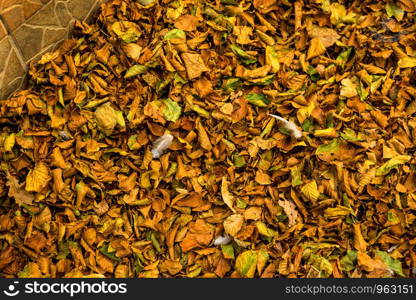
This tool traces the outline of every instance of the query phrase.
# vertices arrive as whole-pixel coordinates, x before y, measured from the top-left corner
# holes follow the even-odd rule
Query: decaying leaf
[[[416,100],[415,1],[277,0],[238,1],[234,0],[202,1],[109,0],[101,2],[96,19],[87,22],[75,21],[69,38],[28,66],[28,86],[0,102],[0,277],[131,278],[320,277],[414,277],[416,262],[415,244],[416,198]]]

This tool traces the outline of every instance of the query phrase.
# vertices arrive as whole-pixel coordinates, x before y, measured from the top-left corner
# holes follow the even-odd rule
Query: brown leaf
[[[19,182],[17,178],[9,174],[7,176],[8,182],[7,180],[7,184],[9,187],[8,197],[13,197],[18,205],[24,205],[22,204],[31,205],[32,203],[35,198],[33,194],[28,192],[23,188],[21,187],[25,184],[19,184]]]
[[[200,54],[194,53],[190,53],[186,52],[188,53],[182,53],[182,55],[181,56],[186,68],[188,79],[191,80],[199,77],[204,72],[209,71],[209,70],[205,65]]]

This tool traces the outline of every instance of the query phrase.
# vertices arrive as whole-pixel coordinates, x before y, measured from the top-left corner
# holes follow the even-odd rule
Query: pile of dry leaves
[[[415,150],[416,128],[416,1],[340,0],[172,0],[113,0],[101,6],[99,17],[94,24],[76,23],[73,38],[66,40],[57,51],[45,54],[29,71],[31,87],[0,102],[0,276],[5,277],[413,277],[416,269],[416,167]]]

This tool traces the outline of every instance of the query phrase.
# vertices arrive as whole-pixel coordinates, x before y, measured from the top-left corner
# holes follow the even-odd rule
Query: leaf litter
[[[113,0],[102,5],[94,23],[75,22],[72,37],[29,67],[29,88],[0,101],[0,276],[5,277],[249,277],[412,277],[415,273],[416,166],[415,153],[416,124],[415,73],[416,62],[415,25],[416,2],[412,0],[384,1],[298,0],[294,1],[258,0],[251,1]]]

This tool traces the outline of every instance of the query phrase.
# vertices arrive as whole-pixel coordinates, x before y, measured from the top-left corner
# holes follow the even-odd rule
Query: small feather
[[[153,158],[159,158],[163,153],[171,144],[173,140],[174,137],[170,134],[167,133],[157,139],[153,144],[153,147],[151,151]]]
[[[268,114],[271,116],[277,119],[283,123],[283,127],[287,130],[288,130],[292,137],[296,138],[297,139],[301,138],[303,135],[302,131],[298,128],[296,124],[281,117],[273,114]]]
[[[217,236],[214,241],[214,245],[216,246],[220,245],[224,245],[228,244],[232,241],[232,237],[226,234],[223,236]]]

